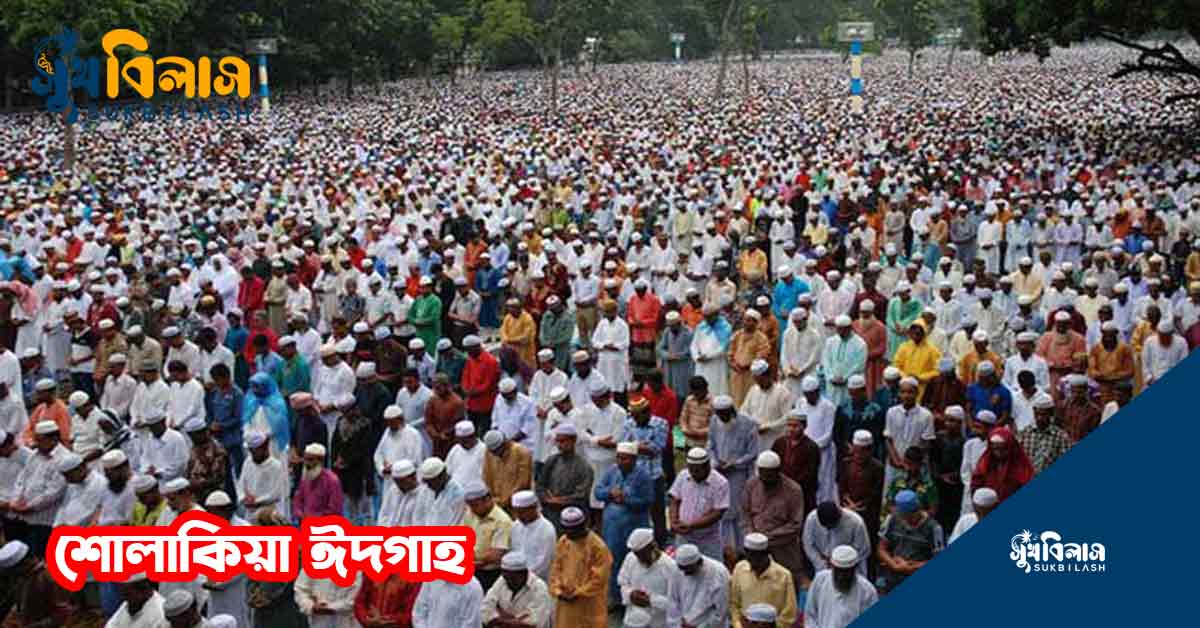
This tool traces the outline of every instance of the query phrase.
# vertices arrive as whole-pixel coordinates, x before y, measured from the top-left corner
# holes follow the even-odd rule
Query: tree
[[[1157,46],[1139,42],[1138,38],[1160,30],[1172,31],[1181,29],[1200,44],[1200,2],[1192,0],[1076,0],[1070,2],[1054,0],[980,0],[985,54],[1014,50],[1035,53],[1045,59],[1052,45],[1067,46],[1096,36],[1137,52],[1137,59],[1123,63],[1110,77],[1116,79],[1139,74],[1176,78],[1180,81],[1183,90],[1168,97],[1167,103],[1200,99],[1200,59],[1189,57],[1173,43],[1165,42]]]
[[[936,13],[938,9],[936,0],[876,0],[876,6],[886,18],[889,27],[887,30],[897,36],[903,47],[909,54],[908,77],[912,78],[914,65],[918,52],[927,46],[934,37],[937,27]]]

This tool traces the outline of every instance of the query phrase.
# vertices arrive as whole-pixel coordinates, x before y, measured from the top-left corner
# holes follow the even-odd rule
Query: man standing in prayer
[[[374,451],[373,459],[375,472],[386,481],[390,476],[390,471],[393,464],[402,460],[414,461],[425,459],[421,436],[411,425],[407,425],[404,410],[400,405],[391,405],[384,409],[383,417],[386,428]]]
[[[685,544],[678,547],[675,558],[679,573],[673,575],[668,582],[668,593],[667,626],[693,626],[699,628],[717,628],[728,625],[730,598],[730,573],[719,559],[706,556],[694,545]]]
[[[250,521],[257,521],[260,514],[270,508],[280,512],[289,513],[290,485],[288,471],[283,461],[270,455],[269,435],[259,431],[250,431],[245,438],[245,444],[251,456],[244,461],[237,483],[237,495]]]
[[[799,485],[803,493],[804,507],[802,517],[815,508],[821,457],[820,448],[806,435],[807,423],[807,416],[800,411],[793,409],[787,413],[787,426],[785,434],[776,440],[770,449],[780,458],[782,475]]]
[[[747,482],[741,504],[742,528],[748,533],[760,533],[767,537],[770,551],[774,559],[790,571],[799,589],[808,581],[800,540],[800,534],[804,521],[805,503],[803,491],[799,485],[781,474],[781,460],[774,451],[765,451],[758,455],[756,463],[757,475]]]
[[[947,543],[952,543],[968,531],[995,508],[998,503],[997,493],[986,486],[975,491],[972,497],[972,504],[975,509],[971,512],[965,512],[961,515],[948,538]]]
[[[482,602],[481,619],[486,628],[549,628],[554,606],[547,583],[529,569],[525,556],[520,551],[510,551],[501,559],[501,577],[487,592]]]
[[[555,428],[555,442],[558,451],[547,459],[542,468],[535,486],[538,497],[549,520],[558,531],[562,531],[561,514],[567,507],[587,508],[590,501],[594,475],[592,467],[582,456],[576,453],[578,429],[573,423],[562,423]]]
[[[617,302],[606,298],[601,303],[602,318],[598,321],[591,337],[591,346],[597,353],[596,370],[601,374],[613,393],[624,396],[629,384],[631,375],[629,361],[630,331],[627,323],[617,316],[618,312]]]
[[[708,450],[716,471],[727,480],[730,496],[743,496],[743,488],[751,473],[758,450],[757,426],[752,419],[738,414],[734,406],[734,401],[728,394],[714,398],[713,406],[716,420],[710,423]],[[723,545],[727,549],[732,548],[735,554],[740,551],[741,529],[740,504],[735,500],[732,507],[725,511],[722,522]]]
[[[761,317],[757,310],[747,309],[742,320],[742,328],[732,335],[728,350],[728,361],[730,372],[730,393],[735,404],[740,407],[754,382],[750,367],[757,360],[767,360],[774,347],[758,328]]]
[[[406,581],[400,574],[391,574],[379,584],[369,578],[364,578],[354,600],[354,617],[363,628],[411,628],[413,611],[416,599],[422,587],[422,583]]]
[[[482,341],[478,336],[470,335],[463,339],[463,345],[469,355],[463,369],[461,384],[466,400],[467,415],[477,431],[487,431],[490,427],[492,411],[497,393],[497,387],[500,377],[500,368],[497,360],[492,354],[482,350]]]
[[[893,478],[901,474],[906,467],[903,457],[903,452],[914,446],[920,446],[934,440],[935,432],[932,414],[925,408],[917,404],[919,381],[913,377],[905,377],[900,383],[900,403],[890,408],[885,417],[884,436],[887,440],[887,455],[884,485],[890,485]]]
[[[666,327],[658,341],[657,353],[667,386],[671,388],[679,399],[687,398],[689,383],[696,367],[690,353],[693,336],[692,330],[682,322],[680,314],[672,309],[665,314]]]
[[[208,613],[210,619],[216,615],[225,614],[233,616],[237,621],[238,626],[249,626],[249,609],[247,605],[247,575],[241,574],[228,581],[220,582],[213,580],[206,580],[202,586],[210,594]],[[234,526],[249,526],[248,522],[236,515],[236,503],[223,490],[210,493],[204,503],[205,510],[227,521]]]
[[[557,599],[553,625],[580,628],[607,628],[607,595],[613,559],[603,540],[586,526],[587,518],[581,509],[570,507],[562,512],[563,535],[557,542],[552,563],[549,584],[549,594]]]
[[[1071,445],[1071,440],[1067,433],[1055,423],[1055,404],[1053,399],[1048,393],[1040,392],[1033,399],[1034,423],[1017,432],[1017,439],[1031,461],[1035,473],[1040,473],[1068,451]]]
[[[695,328],[690,349],[691,357],[695,364],[695,374],[704,378],[708,383],[709,391],[714,395],[726,394],[729,390],[729,365],[727,359],[731,344],[732,331],[729,324],[720,314],[719,308],[714,304],[705,304],[704,309],[704,320]]]
[[[636,442],[628,441],[617,444],[616,465],[608,468],[597,482],[594,491],[594,498],[604,504],[602,531],[605,544],[610,550],[614,563],[622,564],[625,558],[626,541],[633,530],[647,526],[649,522],[649,509],[654,500],[654,480],[644,468],[637,465],[638,457],[638,446]],[[620,592],[616,579],[617,572],[612,570],[609,594],[610,608],[618,604]]]
[[[499,431],[508,439],[531,450],[540,431],[537,421],[537,407],[530,397],[517,391],[517,384],[513,379],[506,377],[499,382],[498,388],[500,394],[494,405],[491,418],[491,427]]]
[[[1071,329],[1071,315],[1064,311],[1059,311],[1054,316],[1054,329],[1043,334],[1037,345],[1037,354],[1044,358],[1048,366],[1050,374],[1050,390],[1058,390],[1060,378],[1069,374],[1072,370],[1075,354],[1087,352],[1085,337]]]
[[[670,526],[681,542],[691,544],[699,549],[706,556],[718,561],[724,560],[722,528],[722,519],[730,507],[730,486],[726,478],[711,468],[708,450],[696,447],[687,451],[687,469],[677,475],[676,479],[668,493],[671,499],[669,514]]]
[[[820,390],[816,376],[807,376],[802,384],[802,395],[796,402],[794,409],[807,417],[806,435],[817,445],[821,452],[816,499],[820,501],[837,501],[836,466],[837,449],[833,439],[836,416],[836,406],[820,395]]]
[[[470,421],[461,421],[455,425],[454,431],[457,442],[451,449],[445,460],[447,471],[451,477],[464,487],[475,482],[481,482],[483,461],[486,448],[484,444],[478,439],[475,427]]]
[[[484,444],[487,449],[483,459],[482,481],[498,504],[508,513],[512,513],[511,497],[518,491],[530,489],[532,485],[533,464],[531,452],[523,446],[508,440],[501,431],[494,429],[484,435]]]
[[[752,533],[745,537],[746,559],[737,563],[731,575],[730,594],[730,610],[733,628],[742,628],[745,610],[755,604],[766,603],[779,610],[778,626],[792,626],[797,619],[796,588],[790,571],[773,560],[768,549],[769,543],[766,534]]]
[[[358,628],[358,623],[354,616],[355,599],[364,579],[360,572],[355,577],[355,581],[349,586],[338,586],[332,580],[325,578],[312,578],[302,569],[295,582],[295,601],[300,612],[308,617],[309,628]]]
[[[837,406],[849,398],[847,384],[849,378],[855,375],[862,375],[865,371],[868,350],[866,343],[854,330],[850,317],[844,314],[835,317],[836,333],[825,340],[820,369],[825,382],[825,398]]]
[[[741,414],[751,418],[757,423],[758,451],[764,451],[770,448],[777,439],[784,434],[786,423],[786,414],[792,403],[791,393],[782,382],[776,381],[766,360],[758,359],[750,366],[755,382],[740,407]]]
[[[411,525],[444,526],[461,525],[466,513],[463,486],[451,477],[444,462],[437,458],[430,457],[424,460],[419,469],[420,480],[424,483],[419,489],[413,509],[414,516]]]
[[[35,555],[43,555],[51,533],[51,526],[66,489],[66,481],[58,467],[61,461],[69,452],[60,442],[59,426],[53,421],[46,420],[39,423],[34,427],[35,441],[35,452],[27,461],[17,477],[9,508],[11,513],[21,516],[28,526],[26,541]]]
[[[881,529],[877,549],[880,565],[884,567],[889,590],[893,589],[906,578],[917,571],[933,558],[939,548],[936,530],[937,524],[919,504],[920,500],[915,492],[906,489],[898,492],[894,500],[894,513],[888,516]]]
[[[472,529],[475,537],[474,555],[475,565],[475,576],[484,590],[490,589],[500,576],[501,558],[509,549],[512,520],[502,509],[498,507],[486,487],[478,482],[464,488],[464,501],[468,510],[464,518],[463,525]]]
[[[849,545],[835,547],[830,556],[830,568],[818,571],[808,591],[804,612],[805,628],[846,628],[877,601],[878,595],[874,585],[862,575],[859,566],[866,561],[861,553]]]
[[[852,510],[844,508],[832,502],[823,502],[806,517],[802,534],[804,550],[814,571],[820,571],[831,567],[831,556],[836,547],[845,545],[854,548],[862,558],[857,567],[857,573],[867,576],[867,564],[871,549],[868,531],[862,518]]]
[[[483,604],[484,592],[478,581],[473,579],[462,586],[443,580],[436,580],[422,584],[413,607],[412,616],[412,628],[461,628],[479,623]]]
[[[820,362],[825,340],[820,331],[809,324],[809,315],[806,309],[798,307],[792,310],[789,317],[792,322],[784,332],[780,357],[780,370],[785,382],[794,397],[798,398],[802,393],[802,382],[805,377],[816,374]]]
[[[292,501],[292,512],[294,523],[301,523],[305,518],[332,515],[342,516],[344,495],[337,476],[325,466],[326,454],[325,446],[318,443],[311,443],[304,448],[302,477]]]
[[[633,613],[642,612],[648,613],[652,622],[646,625],[665,626],[669,602],[667,595],[670,581],[679,574],[674,560],[661,551],[655,543],[653,531],[647,528],[639,528],[629,535],[626,545],[629,551],[621,564],[617,578],[622,604],[626,607],[625,622],[627,626]]]
[[[526,559],[529,570],[544,580],[548,577],[557,538],[555,526],[541,514],[535,493],[529,489],[514,494],[512,500],[514,516],[510,536],[511,552],[520,552]]]

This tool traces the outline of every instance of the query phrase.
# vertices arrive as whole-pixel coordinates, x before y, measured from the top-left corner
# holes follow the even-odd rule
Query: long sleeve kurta
[[[344,495],[336,475],[328,469],[324,469],[318,478],[314,480],[301,480],[293,498],[292,509],[294,520],[299,522],[308,517],[331,515],[343,516],[343,507]]]
[[[791,627],[796,622],[798,612],[792,574],[783,566],[772,560],[768,567],[760,574],[755,573],[746,559],[737,564],[731,576],[730,597],[729,609],[733,628],[742,628],[744,613],[749,606],[758,603],[771,604],[777,611],[776,626],[780,628]]]
[[[728,626],[730,595],[729,587],[730,575],[725,566],[719,561],[706,557],[702,557],[703,564],[697,572],[691,575],[680,572],[673,575],[668,583],[668,610],[666,627],[671,628],[681,628],[683,623],[699,628],[722,628]]]
[[[423,584],[414,604],[412,615],[412,628],[463,628],[480,623],[484,593],[478,581],[473,579],[464,585],[459,585],[438,580]]]
[[[613,559],[603,540],[592,531],[577,541],[564,535],[558,540],[550,570],[549,594],[557,600],[553,625],[574,628],[607,628],[607,595]]]
[[[519,315],[515,316],[511,314],[505,315],[499,331],[501,342],[514,348],[521,360],[528,365],[536,365],[536,359],[538,332],[537,326],[529,312],[522,311]]]
[[[828,399],[836,406],[849,399],[848,381],[851,376],[864,374],[868,352],[866,344],[858,335],[851,333],[845,340],[839,335],[832,336],[826,340],[822,356],[821,367],[824,383],[824,397]]]
[[[612,391],[619,393],[624,392],[628,387],[631,377],[629,361],[630,331],[628,324],[619,318],[608,319],[602,316],[592,333],[591,342],[597,353],[596,368],[608,384]]]
[[[670,581],[680,573],[673,559],[663,553],[649,566],[644,565],[636,556],[630,553],[623,559],[617,578],[622,604],[626,605],[626,617],[634,606],[631,601],[631,594],[635,591],[642,591],[648,595],[650,603],[649,607],[640,608],[651,614],[651,626],[666,626],[669,605],[668,590]]]
[[[353,610],[355,619],[362,625],[368,625],[369,621],[389,623],[401,628],[411,626],[412,616],[416,599],[422,587],[420,583],[406,582],[398,575],[392,575],[379,584],[368,578],[362,579],[360,588],[355,598]]]
[[[846,628],[877,601],[878,596],[875,588],[866,577],[856,574],[856,581],[849,591],[841,592],[833,584],[832,571],[821,571],[816,574],[808,591],[804,613],[806,628]]]
[[[300,612],[308,616],[310,628],[360,628],[354,616],[355,598],[362,584],[363,577],[360,573],[353,584],[348,587],[337,586],[331,580],[323,578],[313,579],[302,571],[295,582],[295,600]],[[319,603],[332,610],[333,614],[315,614],[312,608]]]
[[[499,618],[501,609],[518,620],[535,628],[549,628],[554,609],[554,603],[549,593],[547,584],[535,574],[531,573],[525,585],[514,593],[503,579],[497,580],[487,592],[482,602],[481,619],[485,625]]]
[[[694,332],[690,351],[691,357],[695,364],[695,374],[705,378],[708,383],[709,393],[715,397],[729,393],[729,366],[727,360],[727,353],[730,346],[732,331],[728,323],[722,318],[718,318],[716,322],[711,324],[706,320],[699,323]]]
[[[907,336],[909,326],[919,317],[923,309],[922,304],[914,298],[905,301],[900,297],[895,297],[889,302],[886,315],[886,321],[889,345],[888,350],[888,357],[892,356]]]
[[[753,333],[741,329],[733,335],[728,347],[728,357],[730,372],[730,392],[736,407],[741,405],[754,381],[749,368],[755,360],[761,359],[766,360],[773,348],[770,342],[764,334],[756,329]]]

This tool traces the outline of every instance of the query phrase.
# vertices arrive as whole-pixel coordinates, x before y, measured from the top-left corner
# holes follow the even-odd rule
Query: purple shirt
[[[293,516],[297,523],[309,517],[332,515],[343,516],[343,494],[338,477],[326,467],[317,479],[311,481],[302,479],[292,501]]]
[[[703,483],[692,480],[689,470],[685,470],[678,474],[669,491],[670,496],[680,500],[679,513],[680,522],[690,525],[712,510],[728,509],[730,504],[729,486],[727,480],[717,470],[711,470]],[[720,537],[720,526],[719,522],[702,530],[689,532],[688,537],[693,541],[717,541]]]

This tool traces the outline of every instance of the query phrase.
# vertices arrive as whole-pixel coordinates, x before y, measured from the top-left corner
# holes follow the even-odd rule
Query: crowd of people
[[[406,83],[341,101],[288,100],[250,123],[198,119],[81,128],[76,172],[61,172],[61,130],[44,116],[13,116],[0,124],[0,559],[3,626],[441,628],[844,627],[1178,364],[1200,341],[1200,152],[1185,107],[1161,104],[1171,86],[1153,77],[1114,83],[1102,78],[1122,53],[1091,48],[1058,52],[1045,64],[1022,58],[922,68],[908,81],[899,55],[867,60],[867,113],[852,115],[845,98],[846,66],[832,58],[752,63],[748,98],[733,78],[728,99],[712,99],[715,64],[620,66],[564,78],[559,117],[547,116],[547,82],[528,74],[483,76],[453,85]],[[474,530],[475,579],[467,585],[360,579],[347,588],[302,573],[296,581],[93,582],[76,594],[55,586],[42,557],[54,526],[169,525],[180,513],[201,509],[240,525],[296,525],[310,516],[341,515],[358,525],[465,525]]]

